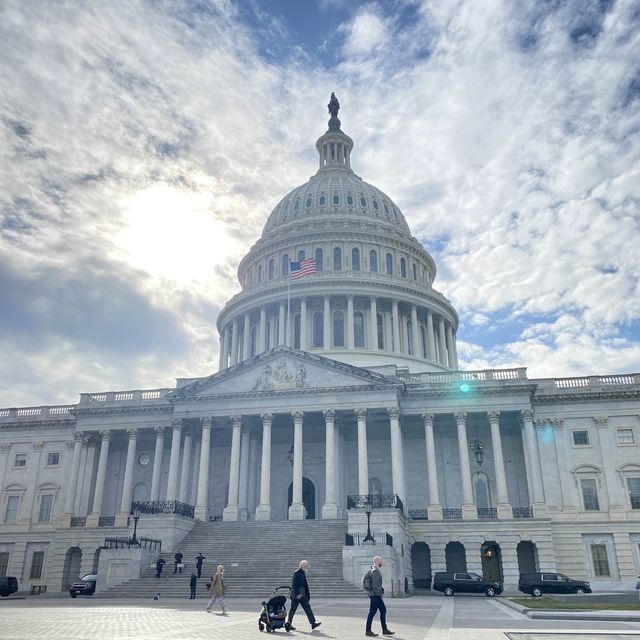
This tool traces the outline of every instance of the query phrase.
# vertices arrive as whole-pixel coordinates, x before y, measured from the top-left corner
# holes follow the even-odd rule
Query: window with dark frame
[[[593,562],[594,574],[597,577],[609,577],[611,574],[608,559],[606,544],[591,544],[591,553]]]
[[[572,432],[574,446],[587,446],[590,444],[589,439],[589,435],[588,431],[584,430],[577,430]]]
[[[30,568],[29,579],[39,579],[42,577],[42,573],[44,560],[44,551],[34,551],[32,555],[31,567]]]

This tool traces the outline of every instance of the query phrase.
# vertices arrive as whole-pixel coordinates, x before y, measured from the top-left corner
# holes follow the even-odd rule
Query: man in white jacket
[[[394,635],[395,632],[391,631],[387,626],[386,621],[386,607],[383,600],[384,591],[382,577],[380,569],[383,565],[383,559],[379,556],[373,557],[373,565],[363,580],[363,585],[370,598],[370,606],[366,624],[366,631],[365,635],[368,637],[374,637],[379,634],[372,632],[372,626],[373,618],[378,610],[380,613],[380,619],[383,635]]]

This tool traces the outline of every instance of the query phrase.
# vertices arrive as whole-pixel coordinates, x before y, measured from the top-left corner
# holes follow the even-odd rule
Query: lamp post
[[[370,543],[375,543],[375,540],[371,532],[370,526],[370,522],[372,510],[372,503],[371,496],[372,495],[368,494],[365,501],[365,510],[367,518],[367,533],[364,539],[363,538],[363,543],[372,542]]]
[[[138,541],[136,533],[137,533],[137,524],[140,517],[140,510],[137,505],[132,508],[131,514],[134,520],[134,527],[133,536],[130,538],[129,543],[130,547],[132,545],[139,546],[140,542]]]

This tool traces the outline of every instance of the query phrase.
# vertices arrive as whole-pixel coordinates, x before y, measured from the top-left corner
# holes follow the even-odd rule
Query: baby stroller
[[[279,586],[273,591],[271,596],[268,601],[263,601],[260,616],[258,622],[258,627],[261,632],[265,630],[269,633],[285,627],[286,617],[287,613],[285,604],[290,590],[290,586]],[[277,592],[287,590],[287,596]]]

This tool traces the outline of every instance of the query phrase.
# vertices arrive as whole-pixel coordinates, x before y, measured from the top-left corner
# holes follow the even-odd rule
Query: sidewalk
[[[561,610],[530,608],[513,602],[505,598],[500,598],[500,602],[505,605],[532,619],[559,620],[578,620],[607,621],[640,622],[640,611],[610,610],[586,610],[582,609],[568,610]]]

